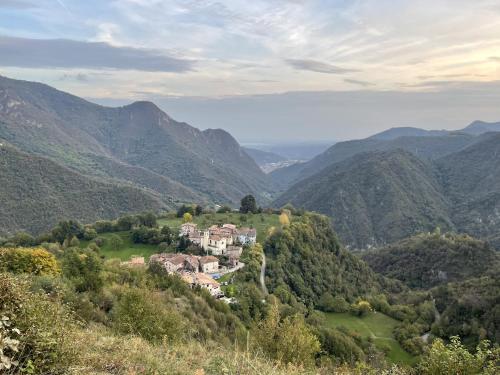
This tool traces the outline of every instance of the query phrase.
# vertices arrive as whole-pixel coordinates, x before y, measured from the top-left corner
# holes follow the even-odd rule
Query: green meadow
[[[265,240],[269,228],[279,226],[279,215],[273,214],[242,214],[235,212],[229,213],[221,213],[205,214],[193,217],[193,222],[197,224],[201,228],[207,228],[212,225],[217,224],[222,224],[227,223],[234,224],[238,226],[243,226],[255,228],[257,231],[257,241],[261,243]],[[173,218],[159,219],[157,223],[161,226],[167,225],[174,230],[178,230],[182,223],[182,218]]]
[[[132,240],[130,231],[122,231],[124,232],[102,233],[97,236],[103,238],[105,241],[102,247],[100,247],[100,254],[109,259],[113,258],[117,258],[123,261],[129,260],[133,256],[144,256],[146,260],[153,254],[158,253],[158,245],[138,244],[134,243]],[[118,248],[113,247],[110,239],[114,234],[120,237],[122,241],[122,245]],[[80,241],[80,247],[84,248],[93,241]]]
[[[328,324],[334,327],[345,327],[350,331],[355,332],[366,338],[371,338],[377,347],[388,349],[387,355],[388,359],[394,363],[411,365],[416,362],[417,358],[406,352],[395,339],[392,332],[398,321],[388,316],[378,312],[373,312],[363,317],[358,317],[348,313],[325,313]]]

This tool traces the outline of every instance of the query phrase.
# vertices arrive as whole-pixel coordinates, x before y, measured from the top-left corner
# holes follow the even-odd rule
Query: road
[[[265,253],[263,253],[262,264],[261,263],[260,279],[261,287],[264,294],[267,295],[268,293],[267,286],[266,288],[265,281],[265,276],[266,262],[266,258]]]

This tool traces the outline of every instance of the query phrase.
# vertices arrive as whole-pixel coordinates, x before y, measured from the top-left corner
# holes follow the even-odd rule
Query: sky
[[[474,120],[500,121],[500,0],[371,0],[218,0],[115,0],[0,0],[0,74],[13,78],[38,81],[104,105],[122,105],[138,100],[151,100],[176,119],[200,128],[225,128],[242,142],[280,142],[334,140],[361,138],[393,126],[414,126],[430,129],[459,129]]]

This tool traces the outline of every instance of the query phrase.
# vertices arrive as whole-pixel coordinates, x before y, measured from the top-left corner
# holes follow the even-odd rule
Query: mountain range
[[[241,147],[230,134],[220,129],[201,130],[173,119],[151,102],[137,102],[117,108],[100,106],[43,84],[0,77],[0,142],[1,146],[0,235],[22,230],[37,234],[53,226],[57,220],[71,217],[86,222],[130,212],[172,209],[182,203],[221,204],[237,205],[244,195],[253,194],[261,205],[281,206],[287,203],[330,216],[341,240],[352,249],[384,245],[423,231],[432,231],[438,226],[445,230],[465,232],[500,247],[500,124],[477,121],[458,131],[393,128],[364,139],[336,143],[309,161],[284,167],[265,174],[258,165],[284,163],[279,154]]]
[[[12,149],[41,158],[47,158],[58,166],[76,173],[75,178],[85,177],[119,190],[125,185],[140,190],[140,195],[148,198],[144,201],[162,203],[145,205],[149,207],[171,207],[182,202],[237,204],[245,194],[254,194],[260,202],[269,202],[272,192],[272,185],[267,177],[230,134],[220,129],[209,129],[202,131],[185,123],[175,121],[151,102],[138,102],[118,108],[103,107],[39,83],[16,80],[0,77],[0,142],[11,145]],[[1,229],[5,232],[21,229],[32,230],[29,220],[21,220],[13,227],[7,225]],[[44,225],[36,226],[37,231],[55,224],[49,220]],[[2,215],[18,216],[4,207]],[[29,168],[17,169],[20,175],[29,172]],[[141,206],[131,202],[130,210],[134,211]],[[73,216],[80,216],[87,208],[75,211]],[[6,194],[6,188],[0,188],[0,194]],[[105,210],[104,217],[113,212]],[[13,191],[21,187],[10,186]],[[23,205],[23,201],[16,201],[16,204]]]
[[[423,231],[432,231],[436,226],[448,230],[464,232],[488,240],[497,245],[500,238],[500,174],[498,165],[500,160],[500,133],[488,133],[473,135],[462,132],[455,132],[439,136],[407,136],[381,141],[370,139],[337,144],[321,155],[302,166],[299,172],[290,168],[296,176],[296,182],[275,201],[275,205],[280,206],[287,203],[329,215],[342,240],[351,247],[360,248],[383,245]]]

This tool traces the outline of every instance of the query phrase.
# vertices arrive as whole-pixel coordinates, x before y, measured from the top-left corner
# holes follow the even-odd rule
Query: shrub
[[[75,330],[74,318],[62,305],[53,302],[45,295],[29,292],[30,287],[28,282],[5,274],[0,274],[0,317],[7,317],[9,334],[12,339],[12,332],[18,333],[15,337],[18,342],[18,351],[9,351],[9,361],[17,363],[16,367],[20,373],[45,374],[65,373],[68,363],[74,360],[75,354],[67,344],[67,340]]]
[[[183,334],[185,325],[184,320],[176,311],[170,309],[162,303],[160,297],[156,294],[143,289],[136,289],[132,288],[123,290],[116,304],[113,308],[112,313],[113,326],[119,332],[125,334],[136,334],[149,341],[156,342],[160,342],[164,340],[175,341],[181,338]]]
[[[439,339],[434,342],[431,347],[423,357],[419,366],[419,370],[422,375],[445,375],[468,374],[466,375],[480,374],[489,375],[498,374],[498,364],[500,360],[500,348],[491,349],[489,342],[485,341],[481,342],[478,346],[475,354],[469,352],[461,343],[459,338],[455,336],[451,338],[450,344],[446,345],[443,341]]]
[[[53,254],[42,248],[0,248],[0,271],[16,273],[27,273],[35,275],[55,275],[59,273],[59,267]]]

